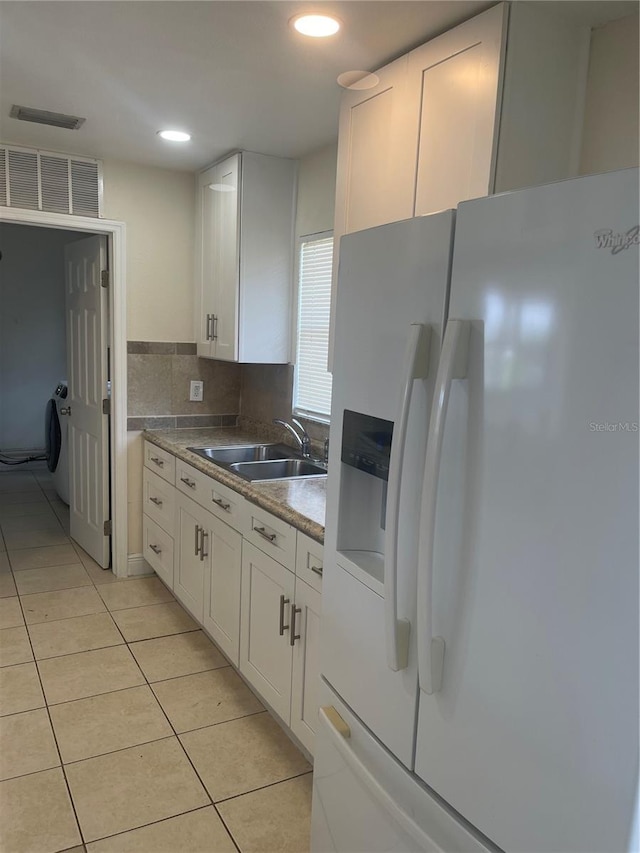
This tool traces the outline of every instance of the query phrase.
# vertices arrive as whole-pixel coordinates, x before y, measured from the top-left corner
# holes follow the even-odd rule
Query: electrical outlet
[[[195,380],[190,382],[190,392],[189,401],[203,401],[203,381]]]

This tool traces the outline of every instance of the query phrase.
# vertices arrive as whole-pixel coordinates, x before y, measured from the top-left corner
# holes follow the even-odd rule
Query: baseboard
[[[134,577],[154,574],[153,570],[142,554],[128,554],[127,575],[129,577]]]

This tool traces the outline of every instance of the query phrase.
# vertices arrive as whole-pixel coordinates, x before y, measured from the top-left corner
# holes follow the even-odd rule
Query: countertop
[[[241,494],[247,499],[275,515],[317,541],[323,543],[324,535],[326,491],[326,478],[308,479],[295,479],[264,482],[249,482],[188,450],[188,446],[219,446],[260,442],[261,437],[236,428],[210,428],[203,429],[145,430],[143,434],[144,439],[158,446]]]

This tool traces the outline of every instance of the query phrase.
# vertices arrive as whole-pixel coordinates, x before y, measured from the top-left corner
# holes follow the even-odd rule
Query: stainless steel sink
[[[260,481],[284,479],[318,477],[326,476],[326,468],[321,465],[301,456],[292,448],[283,444],[255,444],[253,445],[205,447],[188,447],[187,449],[211,461],[249,481]]]
[[[325,468],[309,460],[301,458],[286,459],[252,462],[240,462],[229,465],[230,470],[247,479],[252,481],[261,480],[259,481],[282,479],[316,477],[327,476]]]
[[[211,461],[228,466],[234,463],[254,462],[268,460],[288,459],[296,456],[295,450],[285,444],[256,444],[252,445],[216,447],[188,447],[187,449]]]

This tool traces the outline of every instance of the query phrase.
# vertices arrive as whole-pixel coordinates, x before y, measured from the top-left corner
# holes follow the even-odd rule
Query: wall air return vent
[[[0,206],[37,210],[98,218],[102,215],[102,173],[100,161],[84,158],[4,145],[0,145]]]
[[[71,130],[76,130],[85,122],[85,118],[58,113],[17,105],[13,105],[10,111],[10,117],[20,120]]]

